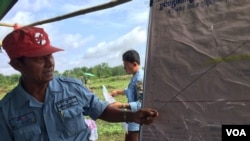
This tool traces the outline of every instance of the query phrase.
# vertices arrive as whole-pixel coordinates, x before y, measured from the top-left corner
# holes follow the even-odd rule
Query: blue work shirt
[[[128,102],[131,108],[131,111],[138,111],[140,108],[141,110],[142,98],[143,85],[144,71],[141,69],[139,69],[133,76],[131,79],[127,89],[125,89],[125,95],[127,96]],[[135,123],[128,123],[128,131],[139,131],[139,124]]]
[[[90,131],[84,120],[84,115],[88,115],[95,120],[99,117],[108,105],[105,101],[101,101],[84,86],[82,84],[79,80],[63,77],[54,77],[49,83],[46,93],[45,102],[41,103],[25,91],[21,84],[20,84],[5,96],[2,100],[0,104],[0,128],[1,140],[6,141],[27,141],[25,140],[34,141],[89,141]]]

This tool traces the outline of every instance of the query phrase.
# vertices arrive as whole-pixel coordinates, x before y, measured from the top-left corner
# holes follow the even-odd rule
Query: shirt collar
[[[16,100],[15,100],[15,104],[16,108],[20,108],[25,105],[25,104],[29,102],[29,106],[36,107],[41,107],[42,105],[43,104],[37,101],[37,103],[34,98],[30,94],[26,92],[21,84],[21,77],[19,80],[19,84],[3,99],[2,100],[0,103],[0,105],[9,98],[12,97],[14,99],[18,99]],[[54,95],[57,93],[59,93],[63,90],[61,90],[61,86],[58,82],[58,77],[54,77],[53,80],[50,81],[48,87],[46,91],[46,100],[51,94]]]
[[[60,77],[54,76],[53,80],[50,81],[48,87],[51,94],[55,94],[62,91],[61,88],[62,87],[58,80],[59,78]]]
[[[32,107],[40,107],[44,104],[38,101],[32,96],[24,90],[23,86],[21,84],[21,79],[20,77],[19,83],[16,89],[17,91],[16,98],[18,99],[16,104],[18,108],[19,107],[22,107],[25,103],[29,102],[29,105]],[[61,91],[59,86],[60,86],[58,82],[58,81],[54,80],[56,79],[54,77],[53,80],[50,81],[48,87],[46,91],[46,96],[45,100],[46,99],[48,98],[50,94],[56,94],[56,93]]]
[[[17,107],[21,107],[26,103],[30,101],[31,100],[27,97],[31,96],[25,91],[20,82],[19,80],[19,83],[16,89],[17,92],[14,92],[16,97],[14,98],[19,99],[15,101],[17,106]]]

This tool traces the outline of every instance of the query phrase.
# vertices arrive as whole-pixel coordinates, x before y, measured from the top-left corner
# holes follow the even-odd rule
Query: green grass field
[[[132,76],[127,75],[125,76],[113,77],[102,79],[90,78],[89,80],[89,84],[87,84],[88,87],[92,89],[95,94],[101,99],[104,100],[104,98],[102,92],[102,85],[105,85],[109,92],[110,91],[116,89],[122,89],[126,88],[128,84],[131,77]],[[97,120],[96,122],[98,130],[98,141],[123,141],[124,139],[125,131],[124,131],[121,123],[111,123],[100,120]],[[0,98],[1,100],[3,96],[14,87],[17,85],[15,84],[11,85],[1,86],[0,89]],[[125,97],[126,96],[120,96],[116,97],[116,100],[121,102],[125,102],[127,101]]]
[[[104,100],[104,98],[102,94],[102,85],[105,85],[109,92],[110,91],[116,89],[122,89],[126,88],[128,84],[131,77],[132,76],[125,75],[127,76],[112,77],[104,79],[90,79],[90,84],[87,86],[90,87],[99,98]],[[125,131],[124,131],[121,123],[109,123],[101,120],[97,120],[96,122],[98,127],[98,137],[99,135],[98,141],[124,141]],[[125,102],[127,101],[125,96],[119,96],[115,98],[117,99],[116,100],[121,102]]]

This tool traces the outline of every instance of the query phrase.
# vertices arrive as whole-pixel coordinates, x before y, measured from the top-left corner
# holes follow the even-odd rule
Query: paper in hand
[[[107,89],[105,85],[102,85],[103,95],[105,99],[109,104],[112,103],[116,102],[115,98],[113,97],[109,94]]]

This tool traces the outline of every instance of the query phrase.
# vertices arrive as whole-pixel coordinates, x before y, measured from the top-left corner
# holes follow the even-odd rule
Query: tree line
[[[123,65],[112,67],[109,66],[108,63],[102,63],[93,67],[87,68],[89,67],[80,67],[74,68],[71,70],[66,70],[62,73],[58,72],[60,71],[55,70],[55,75],[61,76],[74,77],[76,78],[89,77],[84,75],[85,72],[94,74],[95,76],[93,77],[98,78],[105,78],[113,76],[116,76],[125,75],[126,73],[124,69]],[[7,76],[4,75],[0,73],[0,86],[17,83],[19,81],[20,75],[21,74],[15,74]]]

